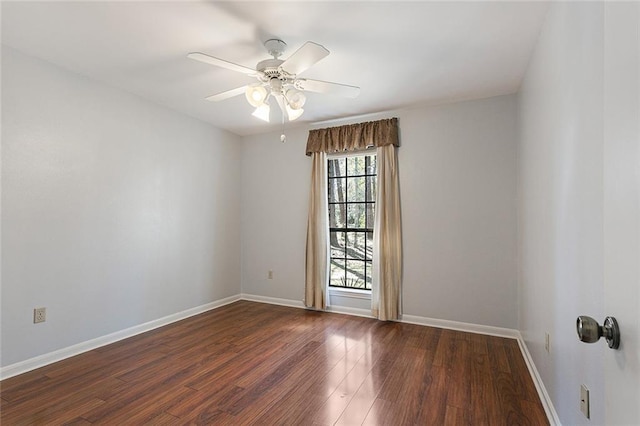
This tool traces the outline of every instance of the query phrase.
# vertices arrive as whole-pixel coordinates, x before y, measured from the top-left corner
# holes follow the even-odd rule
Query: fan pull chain
[[[285,127],[285,123],[284,110],[282,113],[282,132],[280,138],[281,142],[284,143],[286,142]]]

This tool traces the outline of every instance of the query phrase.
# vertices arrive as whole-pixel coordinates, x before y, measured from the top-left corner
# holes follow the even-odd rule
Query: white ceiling
[[[278,128],[280,117],[274,107],[271,125],[250,116],[253,109],[241,95],[218,103],[205,101],[206,96],[253,82],[251,77],[188,59],[186,53],[198,51],[253,68],[258,61],[269,57],[261,43],[268,38],[282,38],[288,45],[284,59],[308,40],[324,45],[332,53],[304,73],[303,77],[361,86],[361,95],[354,100],[309,93],[304,115],[298,121],[313,122],[396,109],[414,105],[431,104],[499,95],[517,91],[548,7],[545,2],[307,2],[182,2],[10,2],[2,1],[2,43],[70,70],[132,93],[240,135],[260,133]]]

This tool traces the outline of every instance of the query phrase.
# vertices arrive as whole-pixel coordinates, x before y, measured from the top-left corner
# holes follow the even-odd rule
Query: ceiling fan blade
[[[261,73],[256,70],[237,64],[201,53],[197,52],[187,54],[188,58],[209,64],[253,76]]]
[[[281,68],[290,74],[297,75],[306,70],[325,57],[330,53],[326,48],[318,44],[308,41],[281,64]]]
[[[319,93],[323,93],[350,98],[356,98],[360,92],[360,87],[323,81],[306,79],[298,79],[295,86],[301,90]]]
[[[215,102],[224,100],[235,96],[240,95],[245,93],[248,86],[244,86],[240,87],[223,92],[213,95],[206,97],[207,100]]]

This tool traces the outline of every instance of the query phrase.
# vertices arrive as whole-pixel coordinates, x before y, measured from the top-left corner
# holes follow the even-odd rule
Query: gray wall
[[[519,301],[521,333],[563,424],[631,425],[640,423],[640,257],[640,180],[638,176],[640,156],[640,7],[637,2],[556,2],[551,6],[521,89],[519,100],[519,144],[518,148],[519,196]],[[606,314],[618,317],[622,336],[620,350],[609,350],[604,341],[588,346],[578,341],[574,327],[578,315],[589,315],[602,322]],[[587,420],[579,410],[580,384],[589,387],[591,420]],[[544,332],[551,334],[550,352],[544,349]]]
[[[500,327],[517,328],[516,279],[516,97],[512,95],[475,101],[405,110],[389,114],[400,118],[401,146],[398,151],[403,225],[404,269],[403,292],[405,314]],[[244,138],[242,161],[242,289],[244,293],[299,301],[303,299],[304,276],[304,258],[311,160],[304,155],[307,128],[298,128],[287,132],[287,143],[281,144],[277,133]],[[274,280],[268,280],[266,272],[274,270]]]
[[[592,366],[602,366],[604,345],[588,347],[578,341],[575,331],[575,320],[578,315],[587,314],[600,320],[604,318],[603,305],[603,165],[602,161],[603,47],[602,3],[558,3],[551,7],[521,90],[520,99],[519,177],[520,327],[525,341],[562,422],[566,424],[585,424],[589,421],[579,411],[578,399],[580,384],[585,384],[591,390],[592,424],[605,424],[604,409],[604,380],[602,369]],[[544,332],[551,334],[549,354],[544,349]]]
[[[240,291],[240,234],[239,230],[240,138],[148,102],[19,53],[2,46],[2,363],[7,365],[236,294]],[[32,308],[47,307],[47,322],[33,325]]]

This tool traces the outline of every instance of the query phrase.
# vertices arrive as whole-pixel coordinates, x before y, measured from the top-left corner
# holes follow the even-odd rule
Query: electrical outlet
[[[550,351],[550,343],[549,345],[550,338],[549,333],[545,332],[545,349],[548,354]]]
[[[269,280],[273,279],[273,270],[269,270],[268,273],[268,279],[271,279]]]
[[[46,321],[46,310],[45,306],[40,308],[34,308],[34,315],[33,322],[36,323],[41,323]]]
[[[580,394],[580,409],[587,419],[591,418],[590,417],[589,396],[589,391],[586,387],[585,385],[581,385]]]

